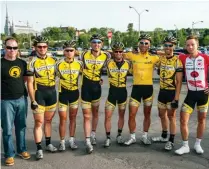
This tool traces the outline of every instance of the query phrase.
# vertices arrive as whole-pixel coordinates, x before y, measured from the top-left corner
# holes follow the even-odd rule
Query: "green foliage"
[[[94,34],[100,34],[105,37],[104,41],[104,45],[108,47],[108,39],[107,34],[109,30],[111,30],[113,34],[112,38],[112,42],[116,41],[120,41],[124,43],[126,48],[127,47],[131,47],[137,44],[138,42],[138,31],[134,30],[134,26],[132,22],[127,25],[127,31],[125,32],[115,31],[115,30],[111,28],[105,27],[98,28],[94,27],[87,31],[85,29],[77,30],[76,28],[72,27],[48,27],[44,29],[43,30],[41,34],[49,39],[49,46],[52,47],[61,47],[64,42],[64,41],[69,40],[76,39],[77,43],[79,47],[89,47],[89,40],[91,35]],[[149,33],[152,37],[152,45],[158,47],[162,45],[162,42],[165,36],[169,35],[167,34],[171,34],[176,37],[177,37],[178,41],[178,46],[183,47],[184,47],[185,43],[185,40],[188,35],[192,34],[192,31],[190,28],[175,30],[163,30],[163,28],[159,28],[159,27],[154,29],[154,31],[148,31],[150,32],[143,31],[139,32],[142,34],[143,33]],[[29,48],[29,41],[33,42],[33,40],[35,36],[31,34],[30,35],[26,34],[14,34],[11,36],[13,36],[18,40],[20,49],[21,48]],[[199,36],[200,46],[205,46],[209,45],[209,30],[208,28],[206,29],[195,29],[193,32],[195,33],[199,32]],[[1,40],[5,40],[6,37],[5,34],[1,34]],[[79,36],[76,38],[76,31],[79,31]]]

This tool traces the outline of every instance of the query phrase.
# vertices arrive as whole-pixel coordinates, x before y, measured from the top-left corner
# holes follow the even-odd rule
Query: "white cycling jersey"
[[[192,58],[188,55],[183,54],[179,56],[179,59],[182,61],[186,76],[188,89],[192,91],[197,91],[206,90],[204,89],[208,88],[208,81],[207,79],[208,75],[209,57],[209,56],[206,55],[201,53],[198,53],[198,55],[196,58]]]

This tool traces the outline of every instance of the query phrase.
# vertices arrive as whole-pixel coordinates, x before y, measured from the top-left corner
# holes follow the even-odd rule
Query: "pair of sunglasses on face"
[[[49,46],[37,46],[38,49],[43,49],[41,48],[45,49]]]
[[[19,48],[16,46],[14,47],[10,46],[6,46],[6,49],[10,50],[14,49],[12,50],[17,50]]]
[[[147,42],[140,41],[139,44],[142,45],[149,45],[149,43]]]
[[[122,53],[124,51],[114,51],[114,53]]]
[[[91,43],[96,44],[101,44],[103,42],[101,40],[93,39],[91,42]]]
[[[173,47],[173,44],[164,44],[164,47],[171,47],[169,48]]]
[[[74,49],[66,49],[63,51],[68,52],[74,52]]]

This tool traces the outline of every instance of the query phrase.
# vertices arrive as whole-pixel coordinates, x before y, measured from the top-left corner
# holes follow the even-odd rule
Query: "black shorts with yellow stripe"
[[[153,85],[133,85],[130,101],[129,102],[130,106],[136,106],[136,107],[140,105],[142,98],[143,100],[144,106],[151,106],[153,101]]]
[[[118,103],[119,110],[120,109],[125,109],[126,105],[127,97],[127,91],[126,87],[115,87],[111,85],[109,89],[109,92],[105,107],[105,109],[109,109],[114,110],[114,109]]]
[[[99,104],[98,103],[100,100],[102,91],[101,88],[100,81],[94,81],[90,80],[85,77],[83,77],[83,80],[81,90],[82,107],[83,108],[87,108],[91,107],[91,103],[94,106],[95,103],[95,106]]]
[[[38,110],[36,111],[33,112],[35,113],[44,113],[46,111],[50,112],[54,112],[56,110],[57,100],[57,94],[55,88],[54,86],[54,88],[50,87],[51,88],[44,88],[44,90],[40,90],[40,89],[35,91],[35,99],[38,105]]]
[[[63,88],[62,89],[61,91],[63,91],[59,93],[59,111],[67,111],[68,106],[68,104],[70,108],[78,108],[79,95],[79,91],[78,89],[76,90],[67,90]]]
[[[171,109],[171,103],[174,99],[175,95],[175,90],[172,90],[160,89],[158,97],[158,108],[161,109]]]
[[[204,93],[204,90],[200,91],[192,91],[188,90],[188,92],[183,104],[182,107],[181,111],[187,113],[191,114],[193,112],[193,108],[194,110],[196,103],[197,105],[197,111],[200,112],[204,113],[208,111],[208,95]]]

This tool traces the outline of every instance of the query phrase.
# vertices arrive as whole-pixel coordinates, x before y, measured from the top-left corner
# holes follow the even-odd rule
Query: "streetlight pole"
[[[177,24],[174,24],[175,30],[176,28],[176,33],[177,45],[179,47],[178,34],[178,29],[176,25]]]
[[[138,14],[139,20],[139,37],[140,35],[140,17],[143,12],[149,12],[149,10],[147,9],[142,10],[140,13],[133,7],[131,6],[129,6],[130,9],[134,9],[137,14]]]
[[[194,35],[194,25],[199,23],[203,23],[203,21],[199,21],[195,22],[192,22],[192,35]]]

